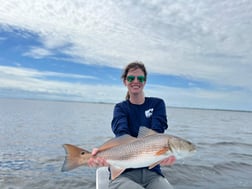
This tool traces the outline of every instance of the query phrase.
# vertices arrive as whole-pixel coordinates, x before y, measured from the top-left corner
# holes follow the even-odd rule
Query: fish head
[[[168,145],[170,149],[177,159],[183,158],[192,155],[196,150],[196,145],[191,142],[187,140],[183,139],[179,137],[173,136],[169,136],[168,139]]]

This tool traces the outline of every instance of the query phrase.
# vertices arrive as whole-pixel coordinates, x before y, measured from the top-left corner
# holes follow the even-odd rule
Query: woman
[[[128,64],[124,71],[122,75],[122,79],[124,84],[128,89],[126,100],[115,105],[113,117],[111,125],[113,131],[116,137],[128,134],[134,137],[137,137],[140,126],[144,126],[156,131],[156,132],[163,133],[168,128],[165,103],[162,99],[151,97],[145,97],[143,90],[145,86],[147,78],[147,72],[143,63],[139,62],[133,62]],[[110,181],[109,188],[112,189],[141,189],[145,188],[150,189],[166,189],[171,187],[169,183],[165,178],[162,173],[159,165],[158,165],[151,169],[146,168],[130,169],[125,170],[121,175],[114,180]],[[108,165],[104,159],[99,159],[95,161],[94,159],[90,159],[89,164],[91,166],[98,166]],[[171,157],[162,161],[160,165],[172,165],[175,161],[175,157]],[[93,155],[97,154],[97,149],[93,149]]]

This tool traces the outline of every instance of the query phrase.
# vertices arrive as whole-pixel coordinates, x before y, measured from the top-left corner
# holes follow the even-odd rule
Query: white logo
[[[153,112],[154,109],[152,108],[150,109],[145,111],[145,114],[146,118],[150,118],[152,116]]]

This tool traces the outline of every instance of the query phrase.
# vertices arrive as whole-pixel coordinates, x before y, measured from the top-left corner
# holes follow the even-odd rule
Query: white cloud
[[[59,81],[54,81],[44,78],[45,76],[66,77],[77,78],[81,77],[91,79],[97,79],[91,76],[86,76],[71,74],[64,74],[52,72],[40,72],[36,70],[32,69],[17,68],[5,66],[0,66],[0,85],[2,90],[9,90],[24,91],[34,93],[43,93],[45,98],[51,98],[51,96],[57,96],[58,99],[62,98],[70,100],[94,101],[96,102],[102,101],[113,102],[120,99],[120,94],[124,93],[123,88],[112,86],[96,85],[75,83]],[[13,95],[18,97],[18,94],[11,94]],[[113,93],[110,92],[113,91]]]
[[[148,86],[146,89],[146,96],[155,96],[163,98],[166,102],[166,105],[170,106],[181,107],[191,107],[219,109],[222,108],[222,109],[245,110],[251,110],[252,108],[251,92],[247,93],[246,91],[240,91],[218,90],[214,90],[195,88],[181,88],[161,86]]]
[[[51,52],[47,49],[46,49],[39,47],[32,47],[29,52],[24,53],[23,55],[26,56],[30,56],[34,58],[39,59],[45,57],[51,56],[53,53]]]
[[[2,78],[11,78],[14,80],[25,78],[41,78],[49,76],[61,77],[70,78],[79,78],[92,79],[97,80],[97,78],[96,77],[87,75],[71,74],[56,72],[50,72],[46,71],[42,72],[34,69],[24,68],[13,67],[7,66],[0,66],[1,79]],[[4,86],[4,83],[3,84]]]
[[[126,94],[126,88],[122,85],[97,85],[74,83],[59,81],[51,81],[43,76],[72,77],[91,77],[89,76],[83,76],[71,74],[64,74],[52,72],[42,72],[32,69],[17,68],[5,66],[0,66],[0,83],[1,87],[0,91],[4,91],[5,96],[13,95],[14,97],[18,97],[24,93],[29,93],[33,94],[33,97],[39,96],[48,99],[76,100],[80,101],[103,102],[110,102],[115,103],[123,100]],[[218,108],[222,107],[224,109],[250,110],[252,102],[250,98],[251,95],[243,92],[244,91],[213,91],[205,89],[193,88],[187,89],[147,84],[145,91],[145,96],[154,96],[162,98],[166,101],[166,105],[171,106],[185,107]],[[6,92],[10,89],[11,93]],[[16,90],[16,94],[12,92]]]

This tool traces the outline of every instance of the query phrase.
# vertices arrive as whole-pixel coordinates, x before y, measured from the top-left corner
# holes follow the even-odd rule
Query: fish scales
[[[148,166],[148,163],[154,161],[156,158],[159,162],[160,159],[164,158],[164,156],[157,156],[156,153],[162,149],[167,148],[168,144],[168,138],[164,135],[158,135],[154,136],[148,136],[140,139],[135,142],[134,142],[109,149],[105,151],[103,151],[97,154],[97,156],[105,158],[107,161],[124,167],[127,166],[137,167],[136,163],[139,164],[144,164],[144,166]],[[142,161],[145,159],[146,163]]]
[[[130,168],[134,168],[147,167],[151,168],[159,163],[164,159],[170,156],[174,156],[178,159],[186,157],[191,155],[196,149],[195,145],[188,141],[184,139],[174,136],[166,134],[161,134],[149,129],[144,127],[140,127],[139,135],[137,139],[128,135],[112,139],[106,142],[98,149],[98,153],[94,156],[88,151],[70,144],[65,144],[64,147],[67,153],[64,164],[63,163],[62,171],[66,171],[71,170],[78,167],[82,165],[87,165],[90,158],[94,158],[101,157],[106,160],[110,167],[112,180],[119,176],[125,169]]]

